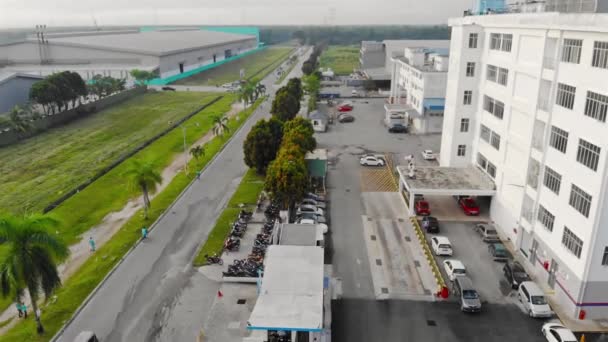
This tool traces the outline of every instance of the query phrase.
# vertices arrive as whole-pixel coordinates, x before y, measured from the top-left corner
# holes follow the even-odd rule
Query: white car
[[[454,281],[457,276],[465,276],[466,274],[466,269],[464,265],[460,260],[453,259],[449,259],[444,261],[443,260],[444,269],[448,277],[451,281]]]
[[[316,220],[310,219],[301,219],[297,221],[297,223],[302,224],[312,224],[320,226],[322,228],[323,234],[326,234],[328,231],[329,230],[327,225],[322,223],[318,223],[314,221]]]
[[[428,160],[435,160],[436,158],[436,157],[432,150],[425,150],[421,152],[423,159]]]
[[[326,204],[323,202],[319,202],[313,199],[309,198],[305,198],[301,201],[301,205],[302,204],[312,205],[318,208],[324,209],[326,208]]]
[[[360,159],[360,163],[361,165],[370,166],[384,166],[385,164],[384,160],[381,159],[375,156],[371,156],[367,155],[369,156],[365,156]]]
[[[317,208],[316,206],[305,204],[301,204],[297,211],[298,214],[303,213],[313,213],[319,216],[324,216],[324,212],[321,208]]]
[[[431,238],[431,245],[434,253],[438,256],[452,256],[453,253],[452,246],[448,238],[444,236],[435,236]]]
[[[543,325],[541,330],[548,342],[576,342],[578,341],[576,337],[572,332],[572,331],[568,329],[562,325],[558,323],[554,323],[550,322]]]

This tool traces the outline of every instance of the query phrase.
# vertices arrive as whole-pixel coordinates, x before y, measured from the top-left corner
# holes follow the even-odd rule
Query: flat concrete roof
[[[323,256],[324,251],[321,247],[311,246],[292,246],[270,245],[267,250],[264,263],[264,273],[259,297],[247,323],[249,330],[321,331],[323,326],[324,261]]]
[[[311,152],[307,152],[305,158],[307,160],[313,160],[311,159],[320,160],[327,160],[328,158],[327,149],[316,149]]]
[[[389,72],[384,68],[386,67],[379,67],[377,68],[372,68],[362,69],[361,71],[369,78],[373,80],[391,80],[391,76]]]
[[[322,228],[314,224],[283,224],[281,228],[279,244],[281,245],[302,246],[316,246],[316,242],[320,231],[321,238],[323,234]]]
[[[52,38],[48,39],[51,45],[55,44],[59,45],[84,47],[117,51],[123,51],[158,56],[167,55],[235,42],[257,38],[252,35],[245,35],[213,31],[205,30],[189,30],[179,31],[175,31],[157,31],[130,33],[98,34],[94,36],[89,35]],[[36,41],[30,38],[29,41]]]
[[[410,193],[419,194],[456,195],[487,196],[495,195],[496,189],[494,181],[487,175],[477,168],[472,166],[464,168],[448,167],[416,167],[414,174],[416,178],[410,179],[408,175],[409,171],[408,167],[404,165],[399,165],[397,169],[401,179]]]

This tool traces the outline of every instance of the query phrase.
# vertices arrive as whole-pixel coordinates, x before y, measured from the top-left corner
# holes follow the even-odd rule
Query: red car
[[[341,105],[337,107],[338,111],[341,112],[348,112],[353,110],[353,106],[348,104],[344,104],[346,105]]]
[[[463,210],[466,215],[473,216],[479,215],[479,207],[473,198],[467,197],[465,198],[460,198],[459,200],[459,204],[460,206]]]
[[[415,202],[415,211],[417,215],[423,216],[427,216],[431,214],[429,203],[425,200],[420,200]]]

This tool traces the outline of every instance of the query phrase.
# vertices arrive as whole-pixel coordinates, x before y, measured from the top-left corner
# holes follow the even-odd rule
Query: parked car
[[[492,257],[494,261],[507,261],[509,258],[509,254],[508,252],[502,243],[492,243],[488,245],[488,250]]]
[[[474,216],[479,215],[479,207],[474,199],[470,197],[466,197],[464,198],[460,198],[458,203],[463,210],[464,214],[468,216]]]
[[[301,202],[300,204],[303,204],[312,205],[318,208],[325,209],[326,209],[326,204],[323,202],[317,201],[313,199],[309,198],[304,198]]]
[[[444,269],[449,279],[449,280],[454,281],[456,277],[461,276],[465,276],[466,274],[466,269],[464,265],[460,260],[453,259],[443,260]]]
[[[384,166],[385,164],[384,160],[377,157],[368,155],[369,156],[365,156],[360,159],[360,163],[361,165],[370,166]]]
[[[542,334],[544,335],[548,342],[577,342],[578,340],[571,330],[565,327],[561,324],[553,322],[549,322],[544,324],[541,329]]]
[[[298,222],[299,221],[305,219],[309,219],[313,220],[318,223],[322,223],[326,224],[326,221],[325,216],[317,214],[319,213],[308,212],[298,212],[296,216]]]
[[[349,112],[353,110],[353,106],[349,104],[342,104],[337,106],[337,110],[340,112]]]
[[[550,307],[545,298],[544,294],[540,288],[534,282],[530,281],[525,281],[520,284],[518,291],[518,299],[523,305],[529,316],[534,318],[539,317],[551,317],[553,313]]]
[[[306,212],[313,213],[317,214],[318,215],[324,216],[324,210],[313,205],[311,205],[303,204],[299,206],[297,212],[300,213]]]
[[[355,119],[354,116],[353,116],[349,114],[343,113],[338,116],[338,122],[343,123],[354,122]]]
[[[230,83],[226,83],[221,86],[223,88],[229,89],[234,87],[233,83],[231,81]]]
[[[493,226],[484,223],[480,223],[475,226],[476,231],[479,233],[482,238],[483,242],[500,242],[500,239],[496,230]]]
[[[301,224],[312,224],[316,225],[321,226],[322,230],[323,230],[323,234],[325,234],[327,233],[329,229],[327,225],[322,223],[319,223],[312,219],[302,219],[297,220],[296,223]]]
[[[430,215],[431,214],[430,207],[429,203],[425,200],[423,199],[424,200],[419,200],[415,202],[415,208],[414,208],[417,215],[426,216]]]
[[[456,277],[453,283],[452,290],[455,295],[459,298],[460,306],[460,310],[463,312],[481,312],[481,301],[478,293],[474,287],[472,282],[470,278],[466,275]]]
[[[83,331],[78,334],[74,340],[74,342],[98,342],[99,340],[97,336],[93,332],[89,331]]]
[[[444,236],[433,236],[431,239],[431,245],[434,253],[438,256],[452,256],[453,253],[452,246],[448,238]]]
[[[503,269],[503,273],[505,277],[508,282],[512,287],[512,288],[517,289],[522,282],[531,280],[522,265],[518,262],[509,262],[504,265]]]
[[[357,90],[353,89],[351,92],[351,96],[354,97],[360,97],[360,95]]]
[[[309,192],[304,195],[305,198],[310,198],[318,202],[325,202],[326,200],[325,196],[320,195],[310,192]]]
[[[167,91],[176,91],[176,89],[172,87],[168,86],[165,86],[161,88],[162,90]]]
[[[434,234],[439,233],[440,229],[438,220],[434,217],[430,216],[426,216],[422,218],[422,228],[424,228],[425,229],[427,233],[432,233]]]
[[[423,159],[428,160],[435,160],[436,158],[436,157],[432,150],[428,149],[421,152]]]
[[[388,132],[391,133],[407,133],[407,128],[405,125],[396,123],[398,124],[396,124],[391,125],[388,129]]]

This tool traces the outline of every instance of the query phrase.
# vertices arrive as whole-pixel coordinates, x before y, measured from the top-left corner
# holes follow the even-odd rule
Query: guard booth
[[[439,212],[452,211],[444,215],[457,215],[460,211],[453,197],[465,196],[479,198],[480,210],[484,214],[480,219],[488,217],[491,198],[496,194],[496,187],[494,181],[487,175],[475,167],[460,168],[435,166],[415,167],[401,165],[396,168],[399,175],[399,191],[404,196],[409,216],[416,216],[414,205],[417,197],[431,197],[436,198],[439,205],[431,205],[431,215],[441,220],[447,218],[433,213],[433,206]],[[444,204],[443,201],[449,201],[449,204]]]
[[[328,160],[328,156],[327,149],[315,149],[315,150],[306,154],[305,159],[306,162],[311,184],[314,189],[319,192],[325,194],[326,186],[326,179]]]
[[[259,286],[259,296],[247,324],[247,329],[255,332],[243,340],[249,342],[278,342],[281,337],[281,341],[296,342],[324,342],[331,334],[331,295],[328,282],[324,274],[324,251],[321,247],[311,246],[270,245],[267,251],[264,263],[264,273]]]

